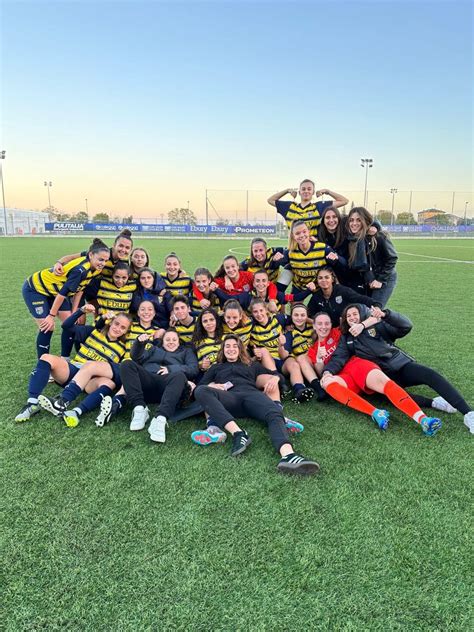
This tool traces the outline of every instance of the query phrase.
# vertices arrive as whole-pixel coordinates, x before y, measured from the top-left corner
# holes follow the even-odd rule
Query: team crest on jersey
[[[38,306],[40,307],[35,307],[35,311],[38,316],[42,316],[44,314],[44,310],[43,306]]]
[[[333,339],[331,338],[329,338],[326,343],[327,344],[331,344],[333,343]]]
[[[244,291],[249,292],[250,290],[250,286],[247,284],[246,283],[243,287]]]
[[[373,328],[371,328],[367,330],[369,335],[372,337],[376,337],[376,330]]]
[[[343,299],[342,300],[342,296],[338,296],[335,298],[335,302],[338,304],[341,304]]]

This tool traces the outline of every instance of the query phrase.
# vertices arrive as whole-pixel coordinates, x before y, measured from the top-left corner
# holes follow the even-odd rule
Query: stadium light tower
[[[0,176],[2,192],[3,207],[5,227],[4,228],[4,236],[8,235],[8,226],[6,209],[4,187],[2,162],[5,158],[6,154],[6,150],[2,150],[0,153]]]
[[[44,181],[44,186],[47,187],[48,197],[48,202],[50,211],[52,207],[51,206],[50,189],[52,186],[52,182],[50,181]]]
[[[363,204],[366,209],[367,206],[367,191],[368,173],[368,169],[373,167],[373,159],[369,158],[361,158],[361,167],[366,169],[365,170],[365,176],[364,197],[364,204]]]
[[[375,201],[374,206],[374,217],[376,218],[377,213],[377,209],[378,201]]]
[[[398,189],[396,188],[392,188],[391,187],[390,192],[392,196],[391,217],[391,223],[393,226],[394,222],[394,203],[395,195],[398,191]]]
[[[464,217],[464,224],[466,227],[467,223],[467,208],[469,204],[469,201],[467,201],[465,202]]]

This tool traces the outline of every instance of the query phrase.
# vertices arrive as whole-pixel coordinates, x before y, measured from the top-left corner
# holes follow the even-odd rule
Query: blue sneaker
[[[290,434],[298,434],[304,431],[304,426],[300,423],[294,420],[285,417],[285,425]]]
[[[381,409],[377,409],[371,414],[372,418],[376,423],[380,429],[385,431],[388,427],[390,414],[388,411]]]
[[[437,418],[425,417],[420,423],[423,433],[427,436],[432,436],[436,434],[441,428],[442,424],[441,420]]]
[[[224,443],[227,437],[226,433],[219,428],[215,426],[211,426],[204,430],[199,430],[195,431],[191,434],[191,438],[193,442],[199,445],[204,446],[209,445],[215,443]]]

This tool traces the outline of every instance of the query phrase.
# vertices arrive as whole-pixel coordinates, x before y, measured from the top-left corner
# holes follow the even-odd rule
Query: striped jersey
[[[179,320],[174,327],[174,328],[178,334],[181,343],[187,344],[191,343],[196,324],[196,317],[193,316],[191,321],[188,325],[182,324]]]
[[[199,312],[203,310],[203,308],[200,303],[200,299],[198,299],[193,290],[191,297],[191,310],[194,312]],[[210,292],[208,297],[203,297],[210,301],[210,307],[214,308],[218,311],[220,304],[219,300],[214,293]]]
[[[109,340],[106,334],[96,329],[95,328],[81,345],[78,352],[74,358],[73,363],[83,364],[88,361],[102,361],[112,363],[120,363],[124,357],[126,352],[126,343],[118,340],[114,341]]]
[[[94,298],[97,302],[99,308],[98,311],[99,315],[103,314],[109,311],[118,312],[128,312],[132,301],[133,295],[136,289],[136,281],[129,281],[121,288],[117,287],[111,279],[101,278],[98,283]]]
[[[167,291],[173,296],[184,295],[190,295],[192,288],[192,279],[187,276],[178,276],[175,280],[170,280],[166,274],[167,273],[161,273],[161,276],[166,286]]]
[[[266,249],[266,257],[264,262],[260,263],[251,263],[251,258],[249,257],[242,261],[240,265],[241,269],[248,271],[254,274],[259,270],[263,269],[266,270],[270,281],[274,281],[278,278],[279,272],[279,267],[278,262],[273,263],[273,256],[278,252],[284,253],[284,248],[275,248],[271,247]]]
[[[221,347],[221,339],[206,337],[199,341],[193,345],[197,355],[199,366],[205,358],[208,358],[211,364],[214,364],[217,360],[217,356],[219,351]]]
[[[45,296],[55,296],[59,294],[66,296],[72,296],[77,292],[84,290],[93,278],[99,275],[100,271],[91,269],[91,265],[89,259],[82,256],[72,260],[63,266],[63,275],[55,275],[52,269],[44,269],[35,273],[29,277],[28,282],[30,286],[37,292]]]
[[[250,345],[257,348],[262,347],[267,348],[273,358],[279,358],[278,348],[279,346],[279,337],[283,332],[282,326],[280,320],[274,315],[269,317],[265,325],[255,322],[253,323],[250,338]]]
[[[317,241],[315,242],[310,242],[310,246],[307,252],[303,252],[298,245],[294,248],[289,250],[288,254],[290,267],[293,274],[293,287],[300,289],[305,289],[308,283],[316,281],[317,272],[320,267],[326,264],[326,258],[327,244]]]
[[[153,337],[158,328],[153,326],[146,328],[142,326],[139,322],[135,321],[131,324],[127,337],[126,344],[126,355],[125,359],[129,359],[131,354],[131,350],[134,342],[137,337],[143,334],[148,334],[150,337],[150,344],[154,343],[153,342]],[[149,347],[148,342],[145,348],[148,349]]]
[[[313,343],[313,328],[311,324],[306,324],[305,328],[301,330],[293,326],[293,329],[289,331],[285,334],[286,338],[285,348],[294,358],[305,353],[309,350]]]
[[[252,328],[252,323],[249,319],[248,323],[240,325],[234,329],[230,329],[224,321],[223,326],[223,332],[224,336],[228,334],[233,334],[238,335],[245,347],[249,344],[250,337],[250,333]]]
[[[321,216],[325,208],[326,208],[332,205],[332,201],[311,203],[303,207],[298,203],[294,202],[277,200],[276,205],[277,212],[284,217],[288,230],[290,230],[293,222],[299,220],[304,220],[307,225],[311,235],[317,239],[317,230],[321,220]]]

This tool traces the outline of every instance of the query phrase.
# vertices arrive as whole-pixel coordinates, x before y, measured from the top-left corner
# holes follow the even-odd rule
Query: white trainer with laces
[[[471,411],[464,415],[464,423],[465,425],[469,430],[471,434],[474,434],[474,411]]]
[[[456,409],[447,402],[443,397],[440,396],[436,397],[432,400],[432,408],[442,411],[443,411],[449,414],[453,414],[457,412],[457,409]]]
[[[149,434],[152,441],[160,443],[165,443],[166,439],[166,431],[167,421],[165,417],[161,415],[158,415],[151,420],[150,425],[148,429]]]
[[[135,406],[133,410],[132,418],[130,424],[130,431],[139,431],[144,429],[147,422],[149,418],[149,410],[147,407],[139,406]]]

